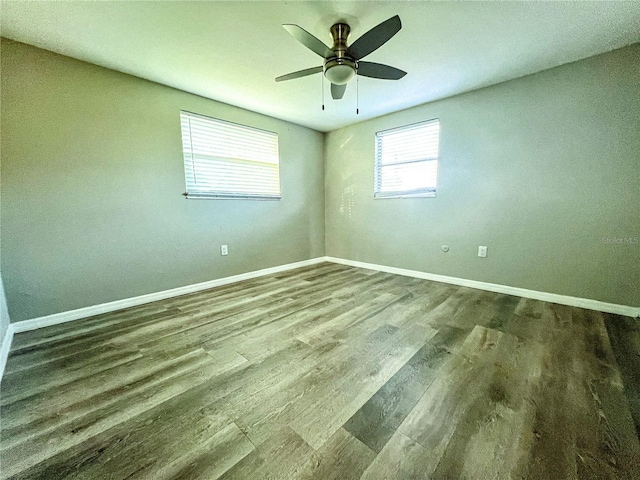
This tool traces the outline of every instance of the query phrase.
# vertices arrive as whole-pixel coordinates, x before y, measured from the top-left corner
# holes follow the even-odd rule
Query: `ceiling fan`
[[[374,27],[360,37],[352,45],[347,45],[347,41],[350,31],[350,26],[345,23],[336,23],[330,29],[333,40],[333,45],[330,49],[319,39],[297,25],[289,24],[282,25],[295,39],[314,52],[324,58],[323,65],[302,70],[278,77],[274,80],[279,82],[298,78],[322,72],[331,83],[331,93],[333,99],[341,99],[345,92],[347,84],[356,74],[377,79],[398,80],[406,75],[404,71],[387,65],[371,62],[362,61],[363,58],[379,48],[394,36],[402,27],[400,19],[398,14]]]

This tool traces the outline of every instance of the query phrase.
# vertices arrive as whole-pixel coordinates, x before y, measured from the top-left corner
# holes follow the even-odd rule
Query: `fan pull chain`
[[[359,78],[357,70],[357,65],[356,68],[356,113],[358,116],[359,112]]]
[[[322,74],[321,77],[322,77],[321,82],[322,100],[322,108],[323,112],[325,110],[324,97],[324,74]]]

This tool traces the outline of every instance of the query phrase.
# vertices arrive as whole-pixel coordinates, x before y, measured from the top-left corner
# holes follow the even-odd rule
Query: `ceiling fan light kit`
[[[356,62],[349,59],[334,59],[325,63],[324,68],[324,75],[332,84],[343,85],[349,82],[356,74]]]
[[[347,83],[357,75],[380,79],[399,80],[407,73],[392,66],[360,60],[379,48],[396,34],[401,28],[400,18],[396,15],[373,28],[364,34],[349,46],[347,42],[351,27],[345,23],[335,23],[330,30],[333,40],[332,48],[327,47],[322,41],[297,25],[287,24],[282,26],[301,43],[315,53],[324,58],[323,66],[309,68],[275,78],[277,82],[284,81],[302,77],[322,72],[325,78],[331,82],[331,88],[332,98],[336,100],[343,98]]]

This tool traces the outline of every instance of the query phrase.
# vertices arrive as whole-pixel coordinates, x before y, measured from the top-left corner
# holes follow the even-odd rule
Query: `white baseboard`
[[[591,299],[575,297],[496,284],[423,272],[356,261],[332,257],[325,257],[325,261],[351,266],[418,278],[484,290],[565,305],[611,313],[632,317],[640,317],[640,308],[630,306],[608,303]]]
[[[603,302],[595,300],[549,293],[502,285],[399,268],[361,262],[333,257],[326,256],[264,269],[177,288],[63,312],[10,324],[0,347],[0,380],[4,370],[14,334],[68,322],[92,316],[204,290],[228,284],[324,262],[329,262],[429,280],[533,299],[594,310],[633,317],[640,317],[640,308]]]
[[[245,273],[163,291],[96,305],[17,322],[11,324],[14,333],[18,333],[68,322],[100,314],[107,313],[160,300],[196,292],[228,284],[311,265],[327,261],[325,256],[316,258]]]
[[[10,323],[0,345],[0,382],[1,382],[6,365],[14,333],[14,325]]]

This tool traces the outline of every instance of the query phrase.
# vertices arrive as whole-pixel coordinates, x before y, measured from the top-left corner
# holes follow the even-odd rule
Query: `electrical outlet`
[[[478,249],[478,257],[483,257],[483,258],[487,256],[487,246],[479,246]]]
[[[226,245],[221,245],[220,250],[221,248],[221,255],[224,256],[228,255],[228,246]]]

